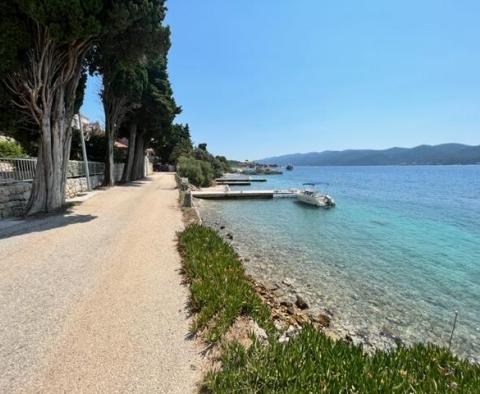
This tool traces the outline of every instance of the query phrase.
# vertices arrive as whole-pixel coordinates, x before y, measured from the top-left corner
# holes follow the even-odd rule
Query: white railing
[[[0,158],[0,184],[15,181],[32,181],[34,178],[37,158],[26,159],[22,158]],[[75,161],[71,160],[68,164],[67,171],[67,178],[85,177],[85,169],[83,161]],[[88,162],[90,176],[101,175],[104,173],[104,163],[98,162]]]

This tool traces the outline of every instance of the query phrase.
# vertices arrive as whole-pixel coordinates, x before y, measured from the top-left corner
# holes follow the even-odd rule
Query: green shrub
[[[188,178],[190,183],[196,186],[201,186],[205,187],[210,185],[214,177],[214,172],[212,167],[210,163],[206,161],[200,160],[193,158],[182,156],[184,157],[180,157],[177,163],[177,169],[179,176]]]
[[[19,145],[16,141],[4,140],[0,140],[0,157],[17,158],[25,157],[26,156],[20,144]]]
[[[269,311],[256,293],[250,281],[246,276],[242,264],[231,246],[224,241],[214,230],[203,226],[191,225],[179,236],[179,247],[183,257],[185,273],[191,285],[191,308],[197,314],[192,329],[193,333],[206,328],[205,339],[214,343],[226,332],[238,316],[244,314],[252,317],[261,325],[268,329],[270,328]]]

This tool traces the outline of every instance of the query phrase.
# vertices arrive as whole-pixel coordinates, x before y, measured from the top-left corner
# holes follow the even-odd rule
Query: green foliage
[[[203,187],[209,186],[213,180],[214,174],[213,168],[209,162],[195,159],[196,158],[181,156],[177,163],[177,171],[179,176],[188,178],[189,182],[196,186]]]
[[[16,158],[20,158],[26,156],[20,144],[15,141],[4,140],[0,140],[0,157]]]
[[[281,343],[272,339],[267,347],[256,343],[247,351],[237,344],[230,344],[224,352],[222,370],[208,374],[206,381],[208,389],[216,393],[224,393],[231,392],[232,388],[244,392],[311,393],[403,393],[416,392],[425,393],[444,392],[477,393],[480,386],[480,366],[475,366],[457,358],[445,349],[430,345],[416,345],[411,348],[402,347],[390,352],[377,352],[372,355],[365,354],[361,348],[350,343],[342,341],[334,341],[312,327],[308,326],[303,328],[298,336],[287,343]]]
[[[232,170],[230,163],[226,158],[225,156],[218,156],[218,155],[214,158],[221,164],[222,168],[222,172],[231,172]]]
[[[85,142],[88,159],[89,161],[102,162],[105,160],[106,152],[106,136],[104,135],[93,134]],[[70,160],[83,160],[80,132],[78,129],[73,129],[70,156]],[[126,161],[126,150],[114,148],[114,163],[122,163]]]
[[[271,329],[269,312],[256,293],[250,281],[246,276],[242,265],[232,247],[228,244],[212,229],[197,225],[191,225],[179,236],[179,247],[184,259],[184,269],[191,286],[191,309],[197,313],[192,329],[193,333],[205,328],[205,339],[211,342],[217,341],[228,329],[239,315],[245,315],[252,316],[258,323],[266,328]]]
[[[188,124],[184,125],[180,124],[173,124],[164,131],[165,132],[158,133],[153,144],[153,147],[161,163],[176,163],[181,156],[189,156],[193,150],[193,146],[191,140],[189,128]]]
[[[200,144],[197,148],[193,150],[192,155],[195,159],[206,162],[210,163],[213,170],[213,177],[218,178],[222,176],[225,168],[224,164],[207,151],[206,148],[207,144]]]

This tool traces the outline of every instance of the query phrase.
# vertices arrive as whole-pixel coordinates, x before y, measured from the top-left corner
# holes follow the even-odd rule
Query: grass
[[[190,225],[180,236],[180,249],[184,259],[184,267],[191,284],[192,307],[197,316],[193,327],[194,331],[205,329],[206,339],[216,342],[240,314],[248,315],[268,329],[270,336],[268,344],[255,343],[247,350],[235,342],[226,344],[222,356],[222,369],[207,374],[204,384],[204,391],[219,393],[243,392],[250,393],[320,393],[434,393],[439,392],[480,393],[480,367],[459,359],[446,349],[431,345],[417,345],[408,348],[402,347],[390,352],[378,352],[367,356],[360,347],[344,341],[334,341],[310,326],[303,327],[298,336],[285,343],[279,343],[269,318],[269,311],[255,292],[252,283],[246,276],[241,263],[233,249],[214,230],[198,225]]]
[[[179,248],[183,257],[185,273],[190,283],[191,295],[191,307],[196,316],[192,329],[193,333],[205,329],[205,340],[215,343],[229,328],[238,316],[243,315],[250,316],[265,328],[271,329],[269,310],[256,293],[250,280],[246,277],[244,269],[232,247],[225,242],[214,230],[194,223],[179,235]]]

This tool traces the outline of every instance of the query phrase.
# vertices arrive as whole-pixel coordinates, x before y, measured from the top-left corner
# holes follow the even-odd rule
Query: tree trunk
[[[122,178],[122,183],[130,182],[132,179],[132,172],[135,155],[136,142],[137,130],[137,122],[131,122],[129,126],[128,152],[127,157],[127,161],[124,167]]]
[[[115,91],[113,79],[114,72],[111,67],[106,66],[104,70],[103,75],[103,82],[104,86],[101,96],[104,107],[105,119],[105,130],[107,138],[107,145],[105,163],[105,175],[104,184],[107,186],[113,186],[115,183],[114,168],[114,144],[118,131],[129,109],[126,96],[119,94]]]
[[[142,133],[138,133],[136,140],[135,149],[135,153],[133,165],[132,176],[132,180],[137,180],[145,178],[144,162],[145,154],[144,145],[145,135],[142,131]]]
[[[33,47],[28,53],[27,65],[24,69],[8,76],[6,82],[13,95],[13,102],[37,124],[40,130],[40,143],[35,176],[33,181],[31,193],[25,214],[29,215],[41,212],[51,212],[61,208],[65,200],[65,189],[67,169],[71,144],[71,124],[73,117],[75,97],[77,88],[81,75],[83,57],[92,44],[88,40],[76,41],[65,44],[59,44],[52,40],[47,29],[36,24],[37,33],[34,40]]]
[[[105,186],[112,186],[115,184],[114,169],[114,146],[115,134],[108,116],[106,116],[106,133],[107,141],[105,163],[105,167],[104,182]]]

